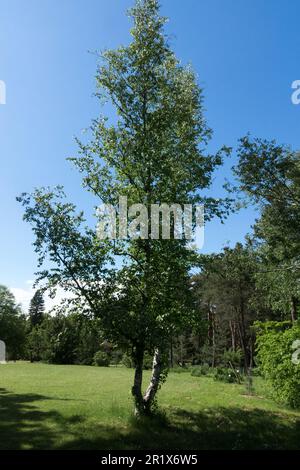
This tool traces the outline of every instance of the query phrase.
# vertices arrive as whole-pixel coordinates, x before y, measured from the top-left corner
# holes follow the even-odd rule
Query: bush
[[[214,379],[220,381],[228,383],[241,383],[243,380],[243,378],[239,370],[240,369],[234,370],[231,368],[227,368],[219,367],[214,369],[213,374]]]
[[[275,322],[258,323],[255,324],[257,331],[257,349],[260,372],[270,383],[272,387],[274,398],[280,402],[294,408],[300,408],[300,364],[293,363],[292,359],[292,355],[296,352],[293,348],[293,343],[300,339],[300,322],[293,325],[282,322],[283,323]]]
[[[243,355],[242,351],[239,349],[236,351],[230,350],[226,350],[223,354],[221,361],[222,363],[225,367],[232,366],[236,368],[239,368],[241,364],[242,358],[243,360]]]
[[[126,353],[124,353],[122,359],[122,363],[124,366],[128,368],[132,368],[133,366],[133,361],[131,357]]]
[[[253,377],[257,377],[262,375],[261,372],[260,367],[256,366],[258,367],[253,368],[252,371],[252,375]]]
[[[123,356],[122,351],[121,351],[117,349],[115,350],[113,350],[110,355],[111,358],[110,363],[112,365],[119,365],[122,360]]]
[[[145,370],[149,370],[152,369],[153,358],[150,354],[146,352],[144,356],[144,360],[143,367]],[[125,367],[129,368],[133,368],[134,366],[134,362],[132,358],[126,353],[124,353],[122,359],[122,363]]]
[[[209,374],[211,370],[208,364],[204,364],[202,365],[194,366],[191,370],[191,375],[196,377],[205,376]]]
[[[147,351],[144,356],[144,361],[143,368],[146,370],[151,370],[153,365],[153,355],[150,355]]]
[[[171,367],[170,371],[176,373],[185,373],[190,371],[191,370],[187,367],[184,367],[176,366],[172,368]]]
[[[110,359],[106,352],[101,351],[97,351],[94,356],[93,363],[95,366],[104,367],[108,367],[110,364]]]

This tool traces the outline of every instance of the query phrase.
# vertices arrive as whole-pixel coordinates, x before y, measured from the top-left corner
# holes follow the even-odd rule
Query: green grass
[[[179,374],[171,373],[159,394],[159,402],[162,413],[156,417],[145,421],[136,421],[132,416],[132,402],[130,394],[133,371],[123,368],[101,368],[81,366],[63,366],[21,363],[0,365],[0,449],[172,449],[300,449],[300,413],[279,406],[270,399],[268,388],[262,379],[255,378],[255,396],[245,396],[245,385],[224,384],[207,377],[193,377],[188,373]]]

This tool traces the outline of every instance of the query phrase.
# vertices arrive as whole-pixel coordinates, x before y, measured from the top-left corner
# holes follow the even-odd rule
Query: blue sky
[[[37,186],[63,184],[71,200],[90,212],[93,201],[81,188],[79,175],[65,159],[77,153],[73,137],[79,135],[101,111],[98,101],[93,97],[96,57],[89,52],[128,43],[130,22],[125,12],[134,0],[0,0],[0,79],[6,83],[7,95],[5,105],[0,105],[0,209],[1,219],[0,242],[0,282],[13,288],[18,297],[27,292],[36,267],[36,258],[31,244],[32,238],[30,229],[22,220],[22,211],[15,199],[16,195]],[[204,89],[206,117],[215,134],[210,148],[215,149],[224,144],[235,147],[238,139],[249,131],[256,136],[273,138],[299,149],[300,106],[291,104],[291,83],[300,78],[300,39],[299,30],[300,2],[279,0],[162,0],[162,13],[170,18],[167,28],[174,50],[183,63],[191,62],[199,77],[199,82]],[[206,227],[205,251],[218,251],[229,241],[233,243],[243,239],[254,220],[254,208],[249,208],[229,218],[225,225],[214,222]],[[216,195],[222,195],[220,185],[224,176],[229,176],[235,154],[216,176],[213,187]]]

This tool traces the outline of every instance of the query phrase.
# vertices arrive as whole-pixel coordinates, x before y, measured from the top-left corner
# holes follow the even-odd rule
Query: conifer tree
[[[43,321],[45,310],[45,304],[44,300],[43,293],[40,289],[38,289],[33,296],[30,302],[29,311],[29,316],[32,327],[33,326],[39,325]]]

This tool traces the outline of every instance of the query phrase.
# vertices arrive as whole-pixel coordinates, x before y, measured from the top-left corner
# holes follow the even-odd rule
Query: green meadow
[[[298,449],[300,440],[300,413],[281,407],[272,400],[267,384],[259,376],[254,379],[255,395],[247,395],[245,385],[219,383],[208,377],[192,377],[189,372],[179,373],[171,372],[166,383],[159,392],[159,409],[155,417],[137,421],[132,415],[133,404],[130,394],[133,370],[120,367],[99,368],[95,367],[36,364],[17,362],[0,366],[0,449],[155,449]],[[145,381],[150,375],[146,371]]]

